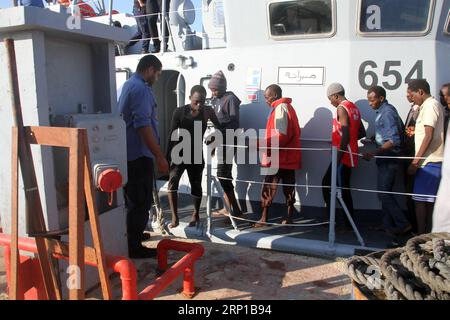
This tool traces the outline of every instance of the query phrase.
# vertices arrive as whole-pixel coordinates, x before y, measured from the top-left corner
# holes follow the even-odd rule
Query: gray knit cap
[[[215,73],[210,80],[208,85],[209,89],[213,89],[217,90],[221,92],[225,92],[227,89],[227,81],[222,71],[219,71]]]
[[[343,86],[339,83],[333,83],[328,87],[327,92],[327,97],[329,97],[336,94],[343,93],[345,94],[345,90]]]

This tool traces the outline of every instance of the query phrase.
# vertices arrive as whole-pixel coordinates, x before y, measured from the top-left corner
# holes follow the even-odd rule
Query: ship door
[[[176,108],[185,105],[186,97],[186,86],[184,76],[177,71],[171,70],[164,70],[162,73],[160,78],[153,87],[154,92],[158,106],[158,116],[159,126],[160,144],[163,151],[165,154],[167,152],[168,140],[170,137],[170,128],[172,115]]]

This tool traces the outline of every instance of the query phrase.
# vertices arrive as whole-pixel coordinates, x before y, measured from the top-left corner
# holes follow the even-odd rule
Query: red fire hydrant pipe
[[[107,266],[115,272],[120,274],[122,289],[122,300],[138,300],[137,289],[137,274],[136,269],[132,261],[123,257],[115,257],[106,255]],[[34,239],[28,238],[19,238],[19,249],[25,251],[37,254],[37,248]],[[0,246],[5,246],[5,256],[9,257],[10,251],[10,236],[5,234],[0,234]],[[99,266],[94,263],[84,262],[88,265],[96,267]],[[55,255],[55,257],[67,260],[68,258],[63,256]],[[10,269],[6,266],[8,271]]]
[[[185,277],[183,283],[183,294],[188,297],[192,297],[195,292],[194,288],[193,265],[198,258],[202,256],[204,251],[203,247],[199,246],[193,246],[193,249],[171,267],[160,277],[152,284],[143,290],[139,295],[139,300],[149,300],[153,299],[160,293],[170,285],[179,275],[184,273]]]
[[[119,273],[122,285],[122,300],[149,300],[153,299],[173,282],[179,275],[184,274],[183,283],[183,294],[188,297],[192,297],[195,293],[194,280],[194,264],[204,253],[204,249],[202,245],[175,241],[165,239],[160,242],[157,247],[158,255],[158,267],[161,271],[165,271],[163,275],[157,279],[153,284],[144,289],[141,293],[137,294],[137,271],[132,261],[123,257],[115,257],[106,255],[107,266],[115,272]],[[19,238],[19,249],[33,253],[37,253],[37,248],[34,239],[26,238]],[[188,252],[184,257],[167,270],[168,263],[167,258],[167,254],[169,250],[184,252]],[[10,236],[0,233],[0,246],[6,246],[6,253],[9,258]],[[86,264],[96,267],[95,263],[86,262]],[[67,259],[67,257],[54,255],[58,258]]]

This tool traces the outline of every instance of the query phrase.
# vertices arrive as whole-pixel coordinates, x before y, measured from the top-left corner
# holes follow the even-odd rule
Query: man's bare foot
[[[188,227],[194,227],[200,222],[196,220],[195,220],[191,220],[188,225]]]
[[[191,220],[188,225],[188,227],[192,227],[196,226],[199,222],[200,218],[199,220],[199,215],[197,214],[193,214]]]
[[[292,219],[283,219],[281,223],[283,225],[293,224],[293,223]]]
[[[259,221],[253,225],[253,228],[262,228],[267,226],[266,223],[268,221],[261,220]]]
[[[171,220],[173,221],[169,224],[168,228],[169,227],[170,229],[178,227],[179,223],[179,221],[177,218],[176,220]]]
[[[221,209],[216,211],[213,211],[213,216],[228,216],[229,214],[229,212],[224,208]]]

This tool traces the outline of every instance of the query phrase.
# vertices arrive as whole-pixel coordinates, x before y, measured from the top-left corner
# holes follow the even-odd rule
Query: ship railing
[[[362,248],[366,247],[366,244],[342,197],[342,191],[347,190],[355,192],[385,194],[413,197],[411,196],[437,198],[437,196],[425,195],[402,192],[385,191],[357,188],[347,188],[339,186],[337,180],[337,161],[339,152],[355,155],[363,158],[363,154],[350,152],[345,150],[339,150],[335,145],[329,148],[306,148],[258,147],[262,149],[295,150],[309,152],[331,152],[332,166],[331,186],[303,184],[293,184],[273,183],[272,185],[281,187],[286,186],[298,188],[313,189],[330,189],[331,193],[331,198],[329,212],[329,221],[316,223],[302,223],[284,224],[265,222],[264,225],[271,226],[306,228],[329,225],[328,240],[328,244],[331,249],[336,245],[336,205],[338,200]],[[218,180],[226,180],[238,183],[264,185],[264,181],[246,180],[223,177],[212,174],[212,167],[211,150],[208,146],[206,165],[207,195],[207,227],[206,234],[210,237],[212,234],[213,225],[212,210],[212,188],[215,187],[223,199],[224,193]],[[227,216],[234,230],[240,231],[235,221],[249,222],[247,223],[256,224],[261,222],[228,214]],[[373,159],[382,159],[411,160],[416,159],[421,160],[426,158],[396,156],[374,156]],[[219,147],[228,147],[249,149],[249,146],[241,145],[233,145],[223,144]],[[326,142],[330,143],[330,141],[315,139],[314,141]],[[226,210],[231,213],[233,211],[224,204]]]
[[[161,28],[160,33],[162,42],[165,43],[167,38],[167,43],[171,41],[174,51],[176,51],[174,39],[172,32],[172,29],[170,25],[170,21],[169,14],[179,13],[179,10],[169,11],[166,6],[168,5],[167,0],[162,0],[162,5],[161,12],[138,15],[127,15],[128,17],[135,18],[147,18],[153,16],[161,16],[160,24]],[[219,40],[224,38],[216,37],[211,37],[208,33],[200,32],[196,31],[195,33],[182,35],[184,38],[195,37],[199,36],[204,37],[208,36],[208,39],[213,40]],[[204,8],[200,7],[195,8],[182,10],[183,13],[190,12],[204,12]],[[112,13],[113,11],[113,0],[110,1],[109,18],[109,24],[113,25]],[[149,38],[144,38],[132,40],[129,42],[137,42],[160,39],[157,37],[147,37]],[[167,51],[166,45],[161,46],[161,52],[163,53]]]

